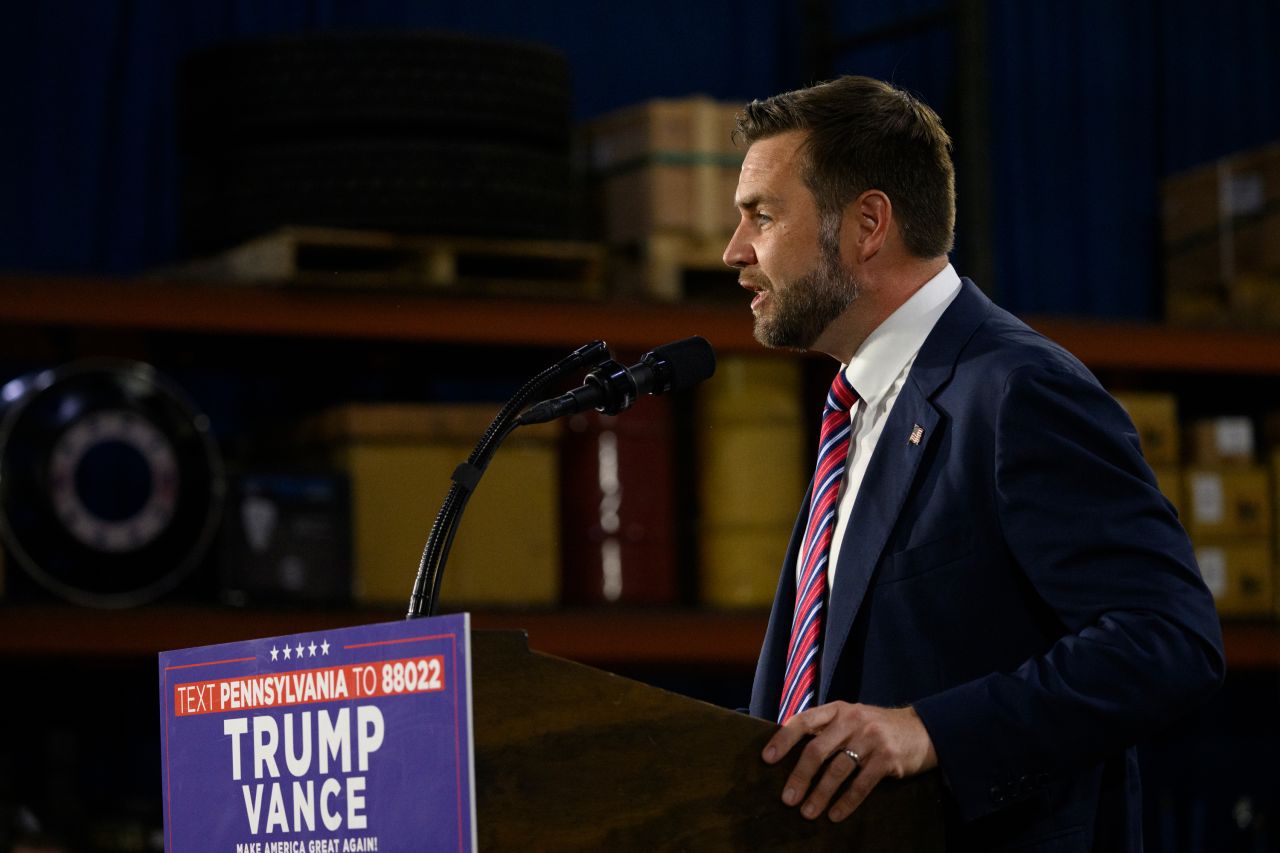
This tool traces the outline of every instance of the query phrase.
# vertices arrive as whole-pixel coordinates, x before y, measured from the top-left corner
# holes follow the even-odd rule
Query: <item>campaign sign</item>
[[[472,851],[476,850],[471,717],[469,621],[466,613],[164,652],[159,655],[166,851],[173,853],[345,853],[349,851]]]

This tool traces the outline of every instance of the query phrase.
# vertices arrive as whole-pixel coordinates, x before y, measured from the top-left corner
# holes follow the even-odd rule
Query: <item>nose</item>
[[[741,222],[732,236],[723,253],[722,258],[726,265],[739,269],[756,263],[754,249],[749,241],[743,235],[743,227]]]

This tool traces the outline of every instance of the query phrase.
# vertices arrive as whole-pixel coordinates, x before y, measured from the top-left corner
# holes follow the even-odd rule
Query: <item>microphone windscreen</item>
[[[677,391],[686,390],[711,377],[715,373],[716,360],[713,348],[704,337],[695,336],[656,347],[653,351],[654,356],[667,363],[671,378],[670,390]]]

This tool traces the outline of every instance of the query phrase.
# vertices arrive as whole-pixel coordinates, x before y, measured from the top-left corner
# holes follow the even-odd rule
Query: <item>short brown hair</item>
[[[935,111],[911,94],[882,81],[862,76],[845,76],[834,80],[750,103],[738,116],[735,136],[747,145],[792,130],[805,130],[803,177],[822,215],[825,231],[837,227],[844,208],[868,188],[882,190],[892,202],[905,246],[915,257],[932,258],[947,254],[952,249],[955,220],[955,191],[950,139]]]

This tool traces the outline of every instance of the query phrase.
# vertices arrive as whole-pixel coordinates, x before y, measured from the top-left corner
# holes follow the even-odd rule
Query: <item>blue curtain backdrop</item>
[[[653,0],[641,5],[588,0],[442,2],[302,0],[48,0],[4,3],[0,15],[0,269],[126,274],[173,260],[177,236],[177,157],[173,125],[175,71],[188,51],[233,38],[324,30],[435,28],[519,38],[551,44],[567,53],[575,73],[575,117],[582,120],[643,99],[700,93],[741,101],[803,84],[806,55],[803,3],[786,0]],[[1158,189],[1161,176],[1280,136],[1279,5],[1271,0],[1034,0],[986,0],[991,217],[994,281],[984,283],[1005,306],[1019,312],[1155,317],[1159,300]],[[839,56],[835,70],[882,76],[921,93],[955,126],[955,26],[946,24]],[[953,5],[931,0],[832,3],[831,26],[837,35],[852,35]]]
[[[1159,230],[1159,178],[1162,172],[1158,95],[1158,2],[1022,2],[1002,0],[991,5],[992,156],[995,161],[993,223],[997,244],[996,267],[1000,297],[1014,311],[1144,316],[1155,311]]]
[[[1021,312],[1142,317],[1158,315],[1160,294],[1159,181],[1166,176],[1229,153],[1280,138],[1280,110],[1275,109],[1280,79],[1280,5],[1269,0],[1133,0],[1119,4],[1111,0],[994,0],[989,4],[993,181],[993,219],[998,295],[1007,308]]]

